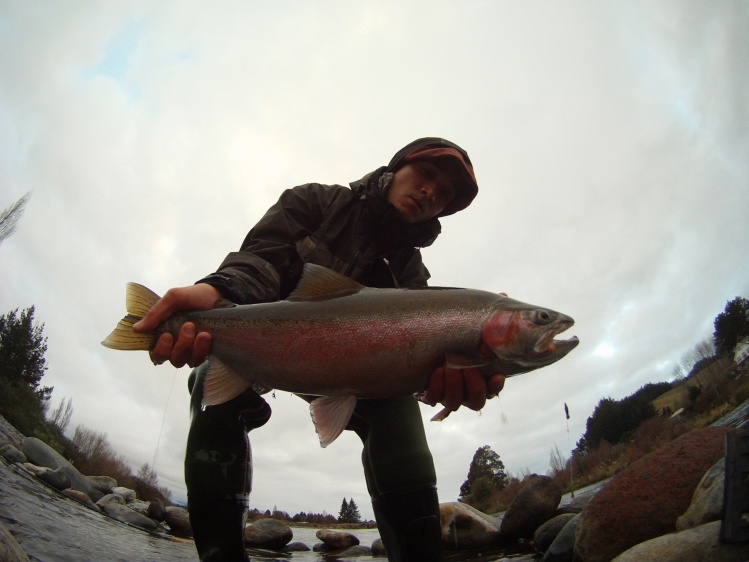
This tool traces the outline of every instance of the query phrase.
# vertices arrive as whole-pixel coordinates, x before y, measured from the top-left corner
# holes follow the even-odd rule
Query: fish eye
[[[550,312],[544,309],[536,310],[535,316],[535,320],[537,324],[544,324],[548,323],[552,321],[552,316]]]

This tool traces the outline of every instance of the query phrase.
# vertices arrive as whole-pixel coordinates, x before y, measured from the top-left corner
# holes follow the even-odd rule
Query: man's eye
[[[433,167],[425,163],[421,163],[420,170],[423,175],[428,179],[433,179],[435,176],[435,171]]]

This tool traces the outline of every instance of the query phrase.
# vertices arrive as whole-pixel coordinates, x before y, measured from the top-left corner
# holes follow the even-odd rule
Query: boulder
[[[371,548],[372,556],[385,557],[386,553],[382,539],[378,537],[378,538],[373,541]]]
[[[71,479],[65,472],[60,469],[54,470],[48,469],[39,473],[37,477],[44,482],[56,489],[61,491],[70,488],[72,484]]]
[[[131,509],[143,515],[148,516],[148,511],[151,503],[144,500],[135,499],[134,501],[128,502],[126,501],[127,506]]]
[[[712,521],[720,520],[722,516],[724,497],[725,467],[725,456],[711,467],[704,476],[695,490],[690,504],[686,512],[676,520],[676,531],[682,531],[699,526]]]
[[[244,528],[244,540],[246,545],[263,548],[281,548],[287,545],[293,537],[293,531],[284,523],[275,519],[261,519]]]
[[[119,495],[123,497],[126,503],[130,503],[136,500],[136,493],[134,490],[123,487],[118,486],[113,488],[111,493]]]
[[[27,459],[26,455],[12,444],[10,443],[6,443],[0,447],[0,455],[4,458],[10,463],[25,463]]]
[[[83,504],[92,509],[98,511],[102,510],[93,502],[91,498],[84,493],[74,489],[70,488],[62,490],[63,494]]]
[[[60,472],[67,474],[71,482],[71,487],[84,493],[89,496],[95,502],[105,495],[95,487],[93,482],[89,477],[82,474],[74,467],[69,463],[56,469]]]
[[[721,521],[715,521],[691,529],[658,537],[639,544],[624,552],[615,558],[613,562],[642,562],[651,560],[661,562],[704,562],[709,561],[732,562],[746,562],[749,558],[749,543],[721,543],[719,539]]]
[[[542,560],[545,562],[572,562],[574,554],[576,530],[580,515],[576,514],[569,520],[557,535],[554,540],[545,552]]]
[[[725,434],[731,429],[718,427],[706,427],[688,433],[639,459],[613,478],[591,501],[581,515],[578,525],[575,550],[578,556],[586,562],[607,562],[624,551],[644,541],[675,531],[676,520],[688,507],[695,489],[706,471],[724,455]]]
[[[173,535],[180,537],[187,538],[192,537],[192,531],[188,511],[182,507],[170,506],[165,509],[164,521],[169,527]]]
[[[556,510],[561,500],[562,492],[561,488],[548,476],[533,475],[528,478],[526,483],[508,507],[500,527],[500,534],[503,538],[510,539],[531,538],[538,527],[546,521],[555,515]]]
[[[95,502],[99,507],[104,508],[105,505],[125,505],[125,500],[121,495],[112,493],[104,496]]]
[[[567,522],[577,515],[573,513],[560,514],[547,521],[537,528],[533,536],[533,544],[535,549],[541,554],[545,553]]]
[[[283,548],[283,552],[308,552],[312,549],[301,541],[296,541],[288,544]]]
[[[108,476],[89,476],[95,488],[104,494],[108,494],[112,493],[113,489],[118,486],[116,479]]]
[[[107,515],[117,520],[146,530],[153,531],[158,528],[156,522],[141,514],[136,512],[124,505],[119,504],[116,502],[108,502],[103,504],[98,504]]]
[[[65,458],[47,444],[35,437],[26,437],[22,443],[22,450],[30,462],[38,466],[50,468],[54,470],[66,465],[70,464]]]
[[[358,545],[360,542],[358,538],[349,533],[330,530],[318,530],[315,536],[331,549],[337,550],[344,549]]]
[[[440,503],[440,520],[442,528],[442,538],[446,547],[451,549],[472,548],[479,548],[496,543],[499,539],[499,520],[483,513],[467,504],[459,502]]]
[[[361,557],[365,556],[370,557],[372,556],[371,548],[363,545],[356,545],[347,548],[333,557],[331,558],[336,559],[344,559],[356,557]]]
[[[165,521],[166,509],[163,503],[160,499],[156,499],[158,500],[153,500],[149,503],[147,511],[147,516],[157,521],[161,522]]]

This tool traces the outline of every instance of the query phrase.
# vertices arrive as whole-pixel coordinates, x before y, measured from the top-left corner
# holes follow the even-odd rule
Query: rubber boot
[[[185,478],[188,496],[188,510],[195,543],[201,562],[250,562],[244,545],[243,534],[247,516],[252,477],[252,461],[250,444],[247,431],[264,424],[270,418],[270,406],[258,395],[250,390],[224,404],[202,408],[202,381],[206,367],[200,367],[191,374],[188,382],[191,392],[191,423],[188,436],[185,460]]]
[[[442,560],[442,537],[437,490],[435,486],[421,486],[388,493],[372,499],[372,504],[379,532],[385,548],[389,562],[438,562]]]

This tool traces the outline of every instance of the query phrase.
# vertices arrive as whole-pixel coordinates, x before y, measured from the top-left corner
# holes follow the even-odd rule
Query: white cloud
[[[489,403],[481,415],[460,411],[441,424],[425,422],[438,470],[441,500],[455,499],[476,448],[491,444],[512,472],[547,470],[550,448],[574,446],[600,397],[624,397],[646,383],[666,379],[683,352],[712,333],[712,320],[734,296],[749,294],[747,198],[749,56],[746,5],[725,1],[688,5],[673,2],[485,3],[434,2],[359,4],[332,1],[323,3],[167,3],[7,3],[0,7],[0,39],[11,48],[0,53],[0,177],[3,209],[30,189],[35,191],[16,233],[2,245],[0,311],[33,305],[49,339],[49,371],[44,382],[75,401],[74,421],[105,431],[136,468],[156,457],[158,473],[180,496],[182,454],[188,421],[185,371],[151,367],[145,354],[117,354],[98,345],[124,311],[124,282],[138,280],[158,292],[192,282],[214,269],[284,188],[309,181],[346,183],[387,162],[399,147],[419,136],[440,135],[465,145],[474,162],[482,193],[467,212],[444,220],[441,241],[423,252],[436,284],[479,287],[566,312],[576,318],[580,347],[556,366],[509,380],[500,400]],[[356,436],[348,435],[325,451],[319,449],[303,402],[279,392],[270,424],[252,435],[256,464],[253,504],[260,508],[337,512],[342,497],[355,497],[363,514],[369,516]],[[561,403],[566,400],[572,412],[569,440]]]

